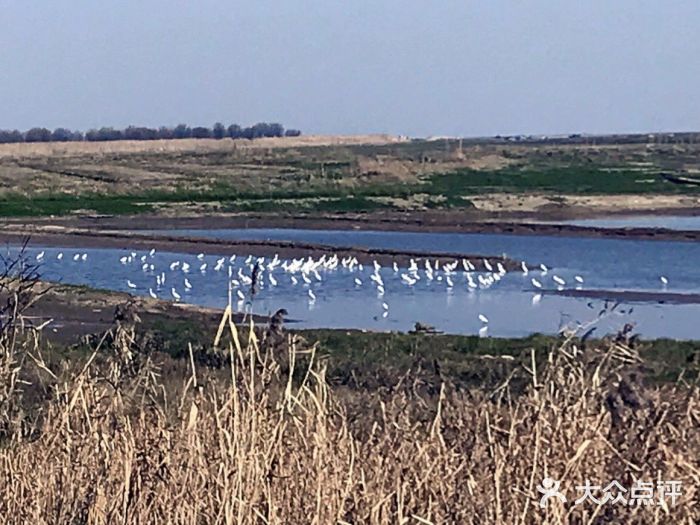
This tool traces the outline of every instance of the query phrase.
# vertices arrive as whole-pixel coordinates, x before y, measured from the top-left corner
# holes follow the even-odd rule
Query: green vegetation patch
[[[30,197],[8,195],[0,198],[0,216],[5,217],[32,216],[65,215],[83,210],[101,214],[134,214],[152,210],[152,206],[148,203],[126,196],[77,196],[62,194],[57,195]]]
[[[540,192],[566,194],[651,194],[696,193],[700,192],[700,187],[678,185],[667,181],[659,174],[623,168],[617,169],[588,166],[569,166],[571,167],[525,168],[515,168],[511,167],[494,171],[483,171],[468,169],[462,169],[447,173],[430,175],[420,191],[435,195],[473,195],[496,192],[513,193]]]

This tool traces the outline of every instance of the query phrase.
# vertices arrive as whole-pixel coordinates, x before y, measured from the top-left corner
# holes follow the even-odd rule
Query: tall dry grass
[[[434,395],[406,380],[385,392],[334,392],[324,379],[324,365],[313,349],[288,336],[283,344],[267,345],[251,327],[242,330],[233,325],[228,309],[210,351],[223,359],[220,369],[205,368],[196,354],[191,352],[184,381],[176,382],[139,349],[132,314],[119,314],[115,328],[101,339],[91,356],[77,368],[50,363],[41,341],[22,332],[0,340],[2,382],[12,378],[13,390],[3,394],[0,409],[8,412],[0,450],[0,520],[4,523],[540,523],[698,523],[700,401],[697,386],[679,384],[646,388],[635,375],[643,368],[637,352],[617,342],[606,348],[580,349],[569,340],[553,351],[544,365],[535,362],[523,372],[531,378],[524,391],[512,392],[508,381],[494,391],[458,391],[447,382],[436,385]],[[635,479],[683,481],[683,494],[676,506],[572,505],[574,487],[587,479],[606,484],[614,479],[627,486]],[[539,509],[537,486],[545,475],[562,480],[570,502]],[[29,381],[44,393],[28,400]]]
[[[227,151],[239,149],[316,147],[321,146],[380,145],[403,142],[399,137],[383,134],[365,134],[363,135],[304,135],[297,137],[269,137],[250,140],[246,139],[170,139],[146,141],[127,140],[88,142],[44,142],[0,144],[0,158],[24,158],[54,156],[61,156],[145,153],[186,152],[206,152]]]

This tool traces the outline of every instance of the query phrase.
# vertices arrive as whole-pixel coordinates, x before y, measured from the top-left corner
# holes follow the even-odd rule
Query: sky
[[[313,134],[391,133],[411,136],[643,132],[700,130],[700,1],[696,0],[395,0],[221,1],[185,0],[0,0],[0,128],[67,127],[84,130],[104,126],[236,123],[247,125],[260,121],[274,121]]]

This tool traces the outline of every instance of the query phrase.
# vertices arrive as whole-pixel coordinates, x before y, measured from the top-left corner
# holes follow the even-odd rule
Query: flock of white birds
[[[415,287],[421,280],[442,285],[448,292],[460,286],[471,292],[488,289],[498,283],[508,272],[502,263],[484,258],[479,261],[483,269],[478,271],[473,263],[468,259],[444,261],[426,258],[419,261],[411,258],[408,267],[401,267],[395,262],[385,268],[375,259],[369,268],[370,272],[367,279],[364,266],[354,256],[323,255],[317,258],[311,256],[291,259],[282,259],[276,254],[272,257],[239,256],[219,257],[214,264],[207,263],[204,252],[196,256],[197,262],[188,262],[179,257],[168,264],[168,273],[161,268],[157,268],[154,259],[157,250],[151,249],[148,253],[140,255],[132,250],[119,258],[119,263],[125,266],[135,266],[134,270],[147,278],[148,285],[139,285],[130,279],[126,280],[127,289],[146,291],[152,299],[169,298],[177,302],[183,300],[183,294],[192,293],[193,285],[188,276],[191,272],[211,272],[228,274],[230,301],[235,297],[239,310],[251,305],[255,290],[272,289],[279,285],[282,279],[288,279],[290,284],[304,289],[310,304],[316,303],[317,296],[310,284],[323,282],[325,277],[341,268],[351,276],[353,287],[373,287],[378,297],[384,298],[386,290],[383,274],[389,273],[406,287]],[[530,266],[523,261],[518,272],[529,279],[532,286],[532,304],[538,304],[549,277],[557,290],[563,290],[567,284],[565,279],[551,272],[545,264]],[[481,312],[476,315],[482,326],[479,333],[485,335],[488,329],[489,319]],[[76,262],[87,262],[88,253],[75,253],[69,257]],[[585,281],[581,275],[574,275],[573,282],[574,287],[579,290]],[[381,301],[383,319],[389,316],[390,306],[386,300]],[[45,250],[36,255],[37,262],[42,262],[46,256]],[[668,283],[668,279],[661,275],[660,280],[664,288]],[[65,259],[62,251],[55,256],[58,261]]]

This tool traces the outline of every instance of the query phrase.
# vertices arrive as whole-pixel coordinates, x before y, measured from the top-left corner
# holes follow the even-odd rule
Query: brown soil
[[[534,219],[551,221],[574,218],[590,218],[596,215],[569,213],[563,217],[559,212],[532,214],[515,213],[486,215],[469,211],[434,210],[432,211],[328,214],[323,216],[261,213],[184,216],[142,215],[135,217],[122,216],[110,217],[89,216],[27,219],[7,219],[0,223],[0,242],[12,240],[31,234],[36,240],[54,245],[97,246],[116,246],[115,241],[97,241],[104,232],[124,232],[149,230],[256,228],[286,228],[340,230],[375,230],[392,231],[534,235],[656,240],[700,241],[700,231],[653,228],[600,228],[551,223],[537,223]],[[698,207],[646,211],[645,215],[697,215],[700,211]],[[301,255],[310,251],[327,250],[317,246],[297,244],[295,252],[290,245],[283,246],[287,253]],[[224,249],[262,244],[230,241],[226,244],[218,242]],[[166,242],[175,249],[180,245],[183,251],[199,250],[179,240]],[[211,240],[205,241],[197,239],[196,244],[211,244]],[[604,215],[609,217],[626,215],[618,212]],[[359,258],[365,256],[360,249],[356,249]],[[273,251],[280,248],[279,243],[274,243]],[[371,251],[367,256],[374,257],[378,254]],[[398,257],[398,253],[386,253]],[[418,254],[407,254],[412,258]]]
[[[533,292],[551,295],[559,295],[571,297],[587,298],[617,302],[632,303],[658,303],[681,304],[700,304],[700,294],[694,293],[658,292],[618,290],[578,290],[574,289],[556,290],[538,290],[532,289]]]
[[[48,283],[41,283],[36,290],[45,293],[26,313],[26,322],[38,327],[48,322],[42,330],[52,341],[71,344],[76,342],[84,335],[103,333],[113,325],[116,306],[129,301],[133,302],[139,315],[145,323],[155,319],[166,320],[179,320],[186,319],[209,326],[217,326],[222,314],[221,310],[142,297],[132,296],[126,293],[92,289],[82,287]],[[254,322],[267,323],[266,317],[255,315]],[[243,314],[234,314],[235,323],[243,322]]]

